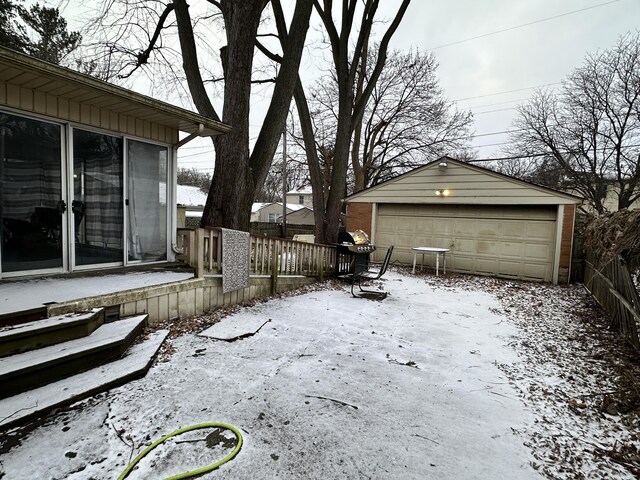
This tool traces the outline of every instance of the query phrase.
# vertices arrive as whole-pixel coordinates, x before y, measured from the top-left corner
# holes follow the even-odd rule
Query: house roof
[[[251,213],[255,213],[261,210],[266,207],[274,205],[274,206],[278,206],[282,209],[282,202],[269,202],[265,203],[257,202],[252,204]],[[309,208],[303,205],[287,203],[286,205],[288,210],[294,212],[302,209]]]
[[[207,194],[203,192],[200,188],[195,186],[181,185],[177,185],[177,190],[176,194],[177,204],[185,206],[204,206],[207,198]]]
[[[251,212],[254,213],[258,212],[259,211],[263,208],[267,206],[273,204],[270,202],[256,202],[252,204]]]
[[[295,189],[288,192],[286,193],[291,195],[300,194],[312,194],[312,187],[308,185],[306,186],[300,186]]]
[[[448,157],[443,157],[375,186],[349,196],[344,201],[351,202],[439,204],[508,204],[528,205],[579,204],[584,200],[580,197],[544,187]]]
[[[87,75],[22,54],[0,46],[0,80],[18,88],[23,87],[32,89],[76,102],[102,109],[106,108],[114,113],[123,114],[175,129],[186,133],[207,136],[223,134],[231,130],[230,126],[184,109],[97,79]]]

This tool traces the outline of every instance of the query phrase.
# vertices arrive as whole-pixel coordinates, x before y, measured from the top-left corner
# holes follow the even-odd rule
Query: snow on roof
[[[203,192],[199,187],[193,186],[181,185],[177,185],[177,204],[185,206],[204,206],[207,198],[207,194]]]
[[[269,202],[255,202],[257,203],[253,203],[252,206],[251,212],[254,213],[258,212],[260,210],[266,206],[271,205],[271,203]]]
[[[286,193],[289,194],[312,194],[312,190],[311,186],[300,186],[295,189],[288,192]]]
[[[264,208],[271,205],[277,205],[282,206],[282,202],[272,202],[262,203],[258,202],[252,204],[252,208],[251,213],[255,213]],[[304,205],[298,204],[287,203],[287,208],[292,211],[297,211],[304,208],[309,208]]]

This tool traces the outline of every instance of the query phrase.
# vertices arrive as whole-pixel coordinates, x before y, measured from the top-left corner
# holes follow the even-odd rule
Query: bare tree
[[[640,197],[640,33],[623,35],[613,48],[588,56],[582,66],[578,68],[564,81],[560,92],[538,91],[530,102],[519,107],[519,116],[514,125],[518,132],[513,134],[508,152],[525,157],[547,156],[554,159],[575,191],[586,198],[594,209],[601,214],[606,210],[604,203],[608,186],[613,185],[618,196],[618,209],[627,208]]]
[[[131,58],[120,76],[129,76],[148,66],[153,60],[161,62],[178,77],[183,76],[186,83],[188,94],[198,112],[206,117],[229,124],[234,128],[229,134],[212,138],[216,161],[211,185],[202,218],[202,225],[248,230],[251,206],[255,193],[262,185],[268,173],[285,121],[297,79],[298,70],[313,5],[311,0],[300,0],[296,2],[286,36],[281,42],[281,62],[277,78],[268,80],[274,83],[268,108],[251,152],[249,142],[249,120],[257,41],[267,5],[280,10],[280,0],[253,0],[249,1],[215,0],[189,6],[185,0],[173,0],[168,3],[156,2],[129,2],[125,0],[105,0],[102,8],[103,14],[92,26],[110,32],[102,42],[110,56],[116,53]],[[223,81],[221,114],[214,105],[206,87],[213,81]],[[224,27],[224,45],[217,54],[214,47],[216,37],[210,24]],[[221,68],[221,77],[216,78],[209,62],[219,61]],[[171,37],[172,31],[177,37],[177,47]],[[174,65],[182,65],[181,72]]]
[[[186,168],[178,168],[177,173],[177,183],[180,185],[196,186],[206,193],[209,191],[211,183],[211,175],[208,173],[200,171],[195,168],[188,169]]]
[[[352,137],[355,126],[361,123],[367,104],[386,61],[389,42],[397,29],[411,0],[403,0],[383,35],[379,45],[377,58],[367,82],[357,86],[357,76],[363,58],[367,56],[367,47],[380,0],[367,0],[362,3],[362,11],[357,8],[360,3],[356,0],[342,0],[338,30],[334,16],[332,0],[314,1],[314,5],[323,23],[331,50],[333,61],[333,74],[338,88],[335,136],[331,146],[323,145],[330,153],[331,169],[330,187],[325,197],[324,179],[316,144],[309,106],[301,82],[296,85],[294,96],[299,117],[309,166],[309,172],[313,193],[313,203],[316,227],[316,240],[332,244],[337,238],[343,199],[347,190],[347,177]],[[355,39],[351,39],[354,32]]]
[[[393,51],[389,55],[366,105],[362,121],[354,129],[351,151],[351,164],[354,182],[347,187],[350,192],[357,192],[446,154],[456,157],[468,146],[469,127],[472,122],[471,112],[458,112],[452,103],[446,100],[438,83],[436,75],[437,63],[433,54],[427,54],[416,51],[407,52]],[[338,99],[336,83],[330,78],[324,78],[317,82],[312,95],[311,103],[315,117],[322,116],[327,124],[336,124]],[[359,86],[368,83],[371,75],[371,66],[375,65],[378,50],[375,44],[358,74],[356,92],[360,90]]]

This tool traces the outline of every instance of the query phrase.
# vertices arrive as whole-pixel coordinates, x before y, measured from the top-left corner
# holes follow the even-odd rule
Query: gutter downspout
[[[204,125],[199,122],[197,131],[189,135],[172,146],[172,156],[174,160],[171,173],[171,207],[172,211],[171,216],[172,233],[171,244],[172,252],[175,254],[181,254],[185,252],[177,247],[177,167],[177,154],[178,149],[191,141],[196,137],[200,137],[204,130]]]

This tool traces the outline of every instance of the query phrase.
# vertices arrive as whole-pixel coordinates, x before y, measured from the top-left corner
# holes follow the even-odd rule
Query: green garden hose
[[[168,439],[174,436],[193,430],[213,427],[217,427],[229,430],[235,434],[237,441],[235,449],[222,459],[210,465],[169,477],[164,480],[176,480],[189,478],[209,472],[219,467],[233,458],[240,451],[243,441],[242,434],[238,429],[230,425],[221,423],[202,423],[182,428],[164,436],[154,442],[139,453],[116,480],[124,480],[143,457],[156,447]]]

